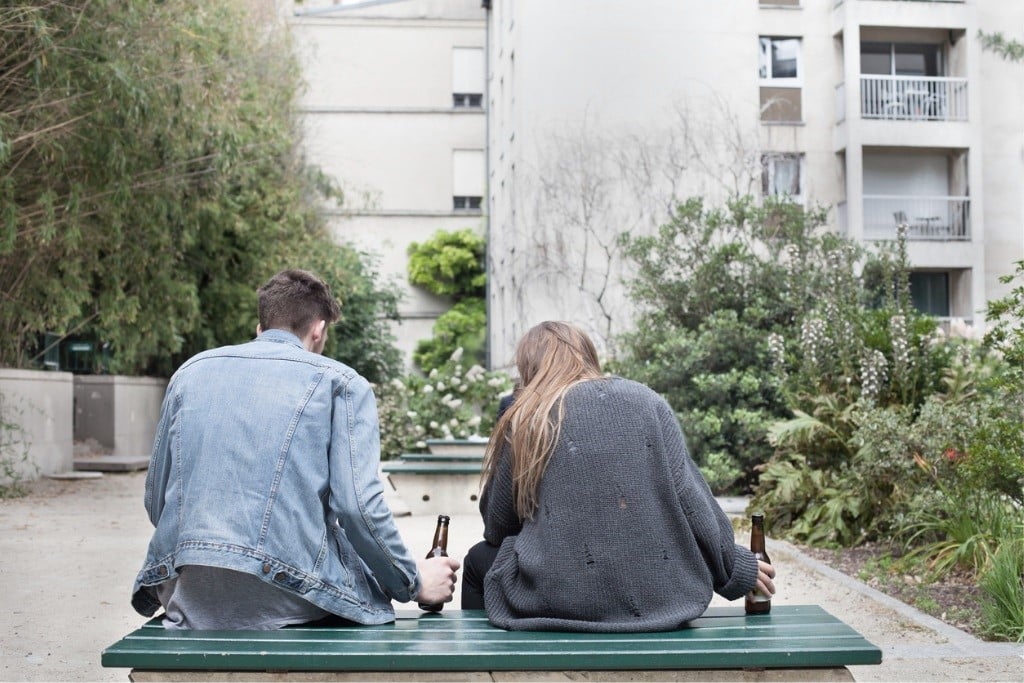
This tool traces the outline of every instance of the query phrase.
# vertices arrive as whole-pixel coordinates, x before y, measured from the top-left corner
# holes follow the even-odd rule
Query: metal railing
[[[907,225],[907,239],[914,240],[970,241],[971,236],[969,209],[970,201],[967,196],[909,196],[887,195],[864,195],[864,239],[896,239],[898,225],[903,224]]]
[[[861,75],[861,116],[867,119],[879,119],[925,121],[967,121],[967,78]]]
[[[910,0],[909,1],[924,2],[951,3],[958,3],[963,4],[967,0]],[[843,4],[844,0],[834,0],[834,7],[837,7]],[[899,0],[900,1],[907,1],[909,0]]]

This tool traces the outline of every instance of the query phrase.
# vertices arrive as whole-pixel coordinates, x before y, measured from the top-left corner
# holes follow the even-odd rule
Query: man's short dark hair
[[[296,269],[287,269],[276,274],[258,290],[258,319],[262,330],[277,329],[288,330],[301,337],[307,333],[313,324],[321,320],[326,320],[329,325],[339,319],[341,311],[340,306],[332,294],[329,285],[310,272]]]

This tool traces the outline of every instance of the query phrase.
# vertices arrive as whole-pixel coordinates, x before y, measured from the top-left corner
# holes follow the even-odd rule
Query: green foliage
[[[1016,642],[1024,642],[1024,525],[1018,525],[1013,534],[1007,537],[993,556],[991,565],[979,582],[985,596],[982,606],[984,618],[983,632],[990,638]]]
[[[249,4],[172,0],[156,3],[139,0],[66,0],[46,4],[20,0],[0,12],[5,49],[0,52],[0,310],[0,364],[28,367],[35,361],[39,333],[79,334],[111,345],[111,372],[166,374],[200,348],[250,339],[255,327],[255,288],[283,266],[326,270],[333,287],[349,297],[347,315],[356,320],[381,320],[395,300],[393,291],[375,288],[356,251],[332,243],[318,205],[340,195],[300,158],[293,102],[300,84],[299,69],[288,44],[286,28],[271,16],[259,17]],[[345,342],[354,349],[373,346],[375,355],[388,355],[380,322],[367,328],[348,327]],[[355,311],[360,306],[378,307],[365,313]]]
[[[481,364],[485,361],[486,329],[486,310],[485,301],[481,298],[471,297],[460,301],[438,318],[433,327],[433,338],[418,341],[413,358],[418,367],[426,371],[441,367],[456,348],[463,348],[469,360]]]
[[[645,383],[666,397],[677,413],[696,459],[706,473],[740,471],[743,476],[731,482],[716,475],[715,490],[748,489],[755,481],[755,466],[768,460],[772,452],[766,438],[768,425],[789,414],[776,367],[778,359],[768,344],[769,335],[781,333],[793,338],[798,319],[827,286],[828,257],[846,244],[839,237],[822,229],[825,213],[774,200],[757,207],[750,198],[741,198],[719,208],[707,207],[697,198],[679,204],[670,220],[651,236],[623,236],[624,254],[636,264],[637,274],[630,283],[631,296],[641,308],[635,331],[622,338],[623,355],[608,366],[613,371]]]
[[[451,296],[455,301],[454,306],[438,318],[434,325],[432,339],[420,340],[413,355],[414,361],[420,369],[426,372],[439,368],[457,348],[461,348],[475,363],[484,363],[486,355],[486,304],[484,298],[486,280],[484,239],[471,228],[454,232],[440,230],[429,240],[423,243],[412,243],[409,248],[408,272],[410,281],[437,295]]]
[[[987,344],[1003,354],[1009,363],[1018,368],[1024,367],[1024,260],[1016,261],[1016,270],[1014,274],[1000,277],[1000,283],[1010,284],[1017,280],[1017,284],[1010,292],[1000,299],[989,301],[987,305],[986,318],[991,324],[985,338]]]
[[[412,243],[408,249],[409,258],[408,267],[410,282],[422,286],[434,294],[453,297],[457,300],[467,297],[484,297],[486,278],[484,261],[485,255],[485,241],[474,229],[467,229],[451,232],[440,230],[428,241],[421,243]]]
[[[1024,44],[1017,40],[1005,38],[1001,32],[987,33],[979,29],[978,33],[978,37],[982,44],[983,48],[995,52],[1005,59],[1011,61],[1020,61],[1024,60]]]
[[[381,424],[382,458],[394,458],[405,452],[425,450],[427,439],[441,439],[487,437],[494,425],[500,398],[511,391],[512,381],[504,372],[486,370],[476,363],[466,368],[460,347],[439,367],[433,369],[425,376],[414,373],[376,387]]]
[[[918,559],[925,560],[932,579],[958,568],[977,574],[985,571],[990,565],[998,547],[1014,530],[1013,518],[1018,515],[1009,500],[984,493],[980,494],[960,488],[945,490],[939,495],[928,496],[928,505],[920,510],[906,528],[910,535],[907,541],[913,548],[907,555],[908,560]]]

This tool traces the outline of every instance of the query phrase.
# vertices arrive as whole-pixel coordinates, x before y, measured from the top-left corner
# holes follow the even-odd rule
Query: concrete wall
[[[73,466],[72,433],[73,375],[69,373],[24,370],[0,368],[0,414],[5,425],[14,424],[13,428],[4,427],[0,441],[3,445],[3,456],[20,460],[23,449],[27,448],[28,458],[26,462],[17,464],[16,469],[19,477],[25,478],[71,471]]]
[[[599,345],[631,327],[632,307],[619,280],[629,276],[628,265],[597,248],[623,230],[635,234],[655,229],[668,197],[702,196],[715,203],[726,189],[760,191],[757,164],[760,153],[800,153],[804,155],[803,197],[809,204],[844,205],[844,227],[835,210],[829,220],[853,239],[863,239],[864,153],[893,152],[964,154],[967,162],[962,179],[970,197],[971,241],[919,240],[909,245],[912,267],[954,273],[956,314],[980,320],[984,302],[1007,292],[996,278],[1013,271],[1013,261],[1024,258],[1024,80],[1022,67],[982,50],[976,33],[1022,25],[1024,2],[977,0],[960,3],[808,0],[787,8],[697,0],[648,0],[640,4],[599,0],[520,0],[493,3],[488,18],[488,141],[489,335],[492,367],[506,363],[521,333],[544,318],[568,318],[588,329]],[[864,119],[859,113],[860,39],[950,42],[951,74],[969,79],[967,122],[898,122]],[[758,37],[800,37],[802,121],[759,122]],[[629,158],[627,173],[654,171],[648,184],[615,171],[616,158]],[[589,187],[598,187],[588,207],[571,204]]]
[[[117,455],[132,456],[145,455],[151,452],[167,380],[147,377],[103,376],[77,375],[74,379],[74,436],[76,440],[94,439]]]
[[[485,13],[478,0],[409,0],[402,2],[337,4],[329,0],[313,0],[294,6],[290,24],[307,86],[299,102],[307,158],[337,182],[346,195],[343,208],[327,210],[333,236],[377,256],[381,275],[397,282],[404,297],[398,306],[402,321],[392,328],[408,363],[417,341],[431,337],[433,322],[452,305],[407,282],[407,250],[411,243],[429,240],[437,230],[482,229],[482,211],[454,209],[453,196],[466,194],[455,189],[453,153],[462,150],[484,150],[486,117],[482,107],[454,107],[455,50],[485,48]]]

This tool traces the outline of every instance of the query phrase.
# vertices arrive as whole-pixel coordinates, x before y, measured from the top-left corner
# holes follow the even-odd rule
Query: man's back
[[[347,366],[306,350],[294,334],[276,329],[265,332],[254,342],[204,352],[186,362],[172,378],[167,391],[146,487],[146,507],[156,528],[144,568],[137,579],[133,602],[142,614],[151,614],[159,605],[151,587],[177,576],[177,567],[203,565],[247,573],[336,614],[367,624],[392,620],[391,597],[408,600],[415,589],[416,571],[383,500],[377,470],[379,451],[375,401],[367,382]],[[362,569],[364,561],[374,575]]]

